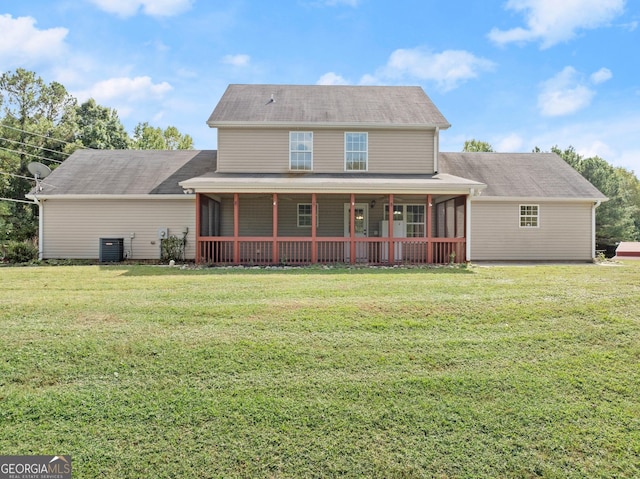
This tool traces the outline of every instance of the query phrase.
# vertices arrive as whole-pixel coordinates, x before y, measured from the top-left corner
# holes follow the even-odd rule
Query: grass
[[[0,268],[0,454],[72,454],[75,478],[263,477],[502,478],[627,478],[640,477],[640,261],[616,266],[585,265],[434,269],[182,270],[151,266],[84,266]]]

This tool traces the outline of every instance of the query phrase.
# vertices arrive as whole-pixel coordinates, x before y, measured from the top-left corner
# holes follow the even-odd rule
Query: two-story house
[[[174,235],[187,239],[186,257],[207,264],[311,264],[315,263],[424,264],[487,260],[590,260],[594,257],[595,207],[606,198],[556,154],[439,153],[439,132],[451,126],[420,87],[260,85],[230,85],[207,122],[218,134],[218,151],[78,151],[48,177],[31,196],[39,202],[41,217],[41,254],[43,258],[68,257],[98,258],[105,239],[120,239],[124,256],[134,259],[158,258],[161,238]]]

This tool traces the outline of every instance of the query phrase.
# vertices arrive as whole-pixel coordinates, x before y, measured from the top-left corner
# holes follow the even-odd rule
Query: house
[[[103,238],[121,238],[124,256],[134,259],[159,258],[159,243],[169,235],[187,239],[186,257],[207,264],[308,264],[313,263],[424,264],[490,260],[557,260],[592,261],[595,250],[595,207],[607,198],[555,154],[447,153],[439,152],[439,132],[451,126],[420,87],[261,85],[230,85],[206,123],[218,132],[218,151],[77,151],[30,194],[40,205],[42,258],[98,258]]]

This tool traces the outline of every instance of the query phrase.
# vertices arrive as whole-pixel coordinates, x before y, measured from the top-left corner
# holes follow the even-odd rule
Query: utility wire
[[[0,201],[10,201],[14,202],[32,204],[37,204],[33,201],[21,200],[9,198],[6,198],[0,197]]]
[[[29,177],[12,173],[11,173],[0,171],[0,174],[17,177],[25,179],[31,180],[35,179],[33,177]]]
[[[13,150],[2,147],[0,147],[1,150],[3,150],[16,154],[26,155],[32,157],[33,157],[44,160],[59,163],[63,163],[62,161],[56,160],[49,158],[36,155],[21,151]]]
[[[69,156],[71,154],[64,152],[50,149],[40,146],[30,144],[7,138],[1,137],[0,136],[0,140],[4,140],[13,143],[19,144],[25,146],[39,149],[54,153],[56,154],[60,154]]]
[[[68,144],[72,144],[77,145],[76,143],[64,141],[65,140],[60,140],[46,135],[42,135],[32,132],[17,128],[4,124],[0,124],[1,127],[6,128],[36,136],[50,140],[62,143]],[[85,149],[89,149],[89,148],[79,145],[78,146]]]

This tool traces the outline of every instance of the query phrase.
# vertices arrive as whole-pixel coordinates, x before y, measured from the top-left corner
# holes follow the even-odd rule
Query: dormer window
[[[345,171],[367,171],[368,167],[368,133],[364,132],[347,132],[345,135]]]
[[[290,164],[289,168],[293,171],[311,171],[313,167],[313,132],[299,132],[290,132]]]

